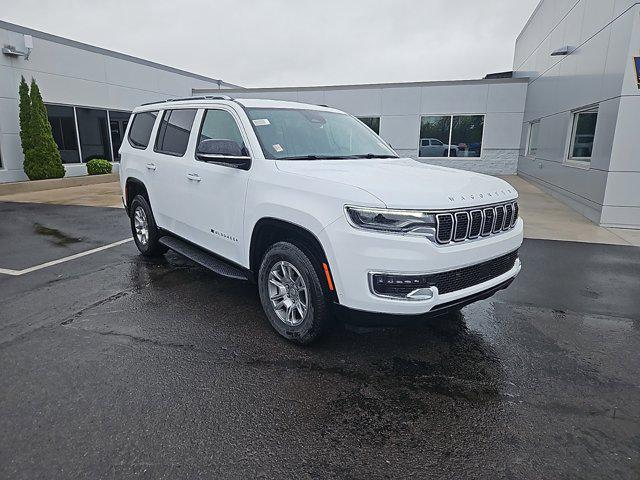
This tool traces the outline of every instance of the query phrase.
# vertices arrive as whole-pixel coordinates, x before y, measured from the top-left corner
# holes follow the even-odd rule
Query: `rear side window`
[[[134,115],[134,116],[128,138],[131,145],[135,148],[144,149],[148,146],[155,121],[159,111],[152,111],[150,112],[145,112]]]
[[[155,147],[155,151],[176,156],[183,156],[186,151],[195,115],[197,111],[196,109],[178,109],[174,110],[165,110],[158,131]]]

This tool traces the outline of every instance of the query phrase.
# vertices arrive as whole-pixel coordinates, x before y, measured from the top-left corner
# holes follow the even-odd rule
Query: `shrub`
[[[100,158],[96,158],[90,160],[86,163],[88,175],[93,175],[108,174],[112,172],[112,164],[108,160]]]
[[[62,178],[65,172],[57,145],[54,140],[45,105],[36,82],[32,79],[30,91],[30,111],[26,130],[21,132],[27,142],[24,163],[24,171],[30,180],[53,178]]]
[[[31,115],[31,100],[29,94],[29,87],[23,76],[21,80],[19,87],[19,115],[20,135],[23,153],[26,157],[26,153],[30,145],[30,139],[28,134],[30,117]]]

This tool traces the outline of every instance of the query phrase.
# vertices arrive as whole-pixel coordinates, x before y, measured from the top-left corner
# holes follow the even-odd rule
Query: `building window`
[[[366,125],[373,131],[377,134],[379,135],[380,131],[380,117],[357,117],[358,119]]]
[[[437,116],[421,116],[421,122],[419,146],[419,157],[445,158],[454,157],[477,158],[481,157],[484,122],[484,115],[439,115]]]
[[[572,161],[589,163],[592,157],[598,114],[598,107],[591,108],[574,112],[573,117],[571,138],[568,159]]]
[[[135,148],[140,149],[146,149],[150,141],[152,131],[159,111],[151,111],[149,112],[144,112],[134,115],[131,128],[128,136],[130,144]]]
[[[155,151],[176,156],[183,156],[186,151],[195,115],[198,110],[192,109],[177,109],[173,110],[165,110],[158,130],[158,134],[155,145]]]
[[[531,122],[529,126],[529,132],[527,148],[526,155],[530,156],[534,156],[537,154],[539,141],[539,136],[540,122],[539,120]]]
[[[109,111],[109,121],[111,141],[113,151],[114,161],[120,161],[120,156],[119,151],[130,116],[130,112],[113,111]]]
[[[45,104],[49,122],[51,126],[53,136],[59,150],[63,164],[80,163],[80,158],[73,107]]]
[[[76,112],[80,141],[80,146],[82,154],[82,161],[86,162],[92,159],[97,158],[112,160],[110,145],[109,131],[107,121],[107,114],[106,110],[102,110],[76,107]]]

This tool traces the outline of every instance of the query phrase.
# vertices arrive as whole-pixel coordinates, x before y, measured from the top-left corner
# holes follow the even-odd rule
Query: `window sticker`
[[[283,148],[280,144],[274,144],[273,147],[275,151],[279,153],[285,150]]]
[[[255,126],[265,126],[270,125],[270,121],[267,119],[256,119],[252,121]]]

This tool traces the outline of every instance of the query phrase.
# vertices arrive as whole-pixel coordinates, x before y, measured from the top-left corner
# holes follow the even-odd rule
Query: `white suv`
[[[173,100],[136,107],[121,149],[121,186],[136,245],[145,256],[161,255],[170,248],[224,276],[257,282],[262,306],[272,326],[285,338],[306,345],[326,330],[337,308],[348,314],[351,319],[379,324],[413,315],[440,314],[490,296],[509,285],[522,268],[517,254],[523,239],[523,221],[518,217],[517,192],[506,182],[493,177],[423,164],[414,160],[399,158],[389,145],[353,116],[322,106],[276,101],[213,96]]]

